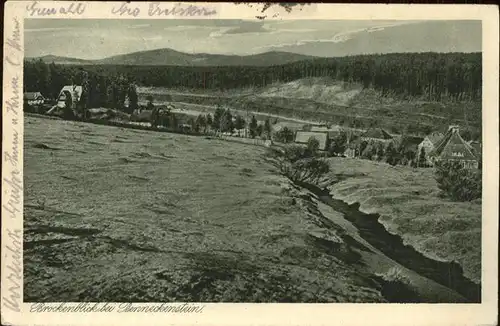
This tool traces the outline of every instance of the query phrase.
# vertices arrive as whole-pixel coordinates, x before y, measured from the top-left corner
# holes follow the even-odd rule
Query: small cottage
[[[315,138],[319,143],[319,150],[323,151],[327,150],[328,142],[328,133],[324,132],[299,131],[297,131],[295,138],[295,142],[299,144],[307,144],[310,138]]]
[[[440,141],[436,144],[434,149],[428,154],[429,160],[432,164],[441,161],[457,161],[461,163],[464,168],[478,168],[480,157],[477,148],[476,151],[472,145],[463,140],[459,133],[459,126],[450,126],[448,131]]]
[[[30,105],[40,105],[44,103],[45,101],[45,97],[39,92],[25,92],[23,96],[24,103]]]
[[[429,164],[432,164],[427,154],[428,154],[433,151],[437,144],[443,139],[444,135],[443,133],[439,132],[434,132],[423,138],[422,142],[418,145],[417,152],[419,156],[422,151],[422,149],[423,149],[426,156]]]
[[[329,139],[332,139],[339,136],[342,131],[342,128],[339,126],[311,126],[310,131],[313,132],[324,132],[328,134]]]
[[[83,88],[82,86],[72,85],[67,85],[62,88],[59,94],[57,101],[57,106],[62,107],[63,107],[69,104],[74,108],[76,105],[80,100],[83,92]]]

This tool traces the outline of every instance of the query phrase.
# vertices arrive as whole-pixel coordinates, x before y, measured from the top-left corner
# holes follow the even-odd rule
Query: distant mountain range
[[[478,52],[482,51],[481,30],[481,24],[476,21],[426,21],[395,26],[363,29],[349,32],[339,36],[337,40],[322,40],[316,39],[306,40],[293,44],[277,44],[268,48],[268,52],[246,56],[232,55],[208,54],[204,53],[192,54],[184,53],[167,48],[129,53],[96,60],[88,60],[50,55],[38,57],[48,63],[52,62],[62,64],[77,64],[82,65],[93,64],[127,65],[216,66],[270,66],[314,58],[310,53],[323,57],[337,57],[364,54],[386,53],[425,52]]]
[[[114,56],[98,60],[87,60],[50,55],[36,58],[25,58],[28,59],[40,59],[46,63],[85,65],[91,64],[126,65],[163,66],[167,65],[178,66],[269,66],[287,63],[314,58],[313,56],[304,55],[287,52],[279,52],[275,51],[252,55],[243,56],[231,55],[205,54],[206,53],[194,54],[183,53],[170,49],[167,48],[154,50],[137,52],[121,55]]]

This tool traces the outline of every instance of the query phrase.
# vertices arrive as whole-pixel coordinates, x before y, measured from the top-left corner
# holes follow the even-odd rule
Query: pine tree
[[[212,124],[212,127],[216,129],[217,130],[221,130],[221,121],[224,110],[219,106],[218,106],[215,111]]]
[[[426,167],[427,165],[426,152],[424,147],[422,147],[418,158],[417,166],[420,167]]]
[[[257,136],[258,132],[258,126],[257,119],[253,115],[252,118],[249,126],[250,134],[251,138],[255,138]]]
[[[128,89],[129,107],[129,113],[133,113],[138,107],[138,100],[137,89],[135,84],[130,84]]]
[[[269,118],[268,117],[265,121],[264,128],[263,130],[267,137],[270,138],[271,132],[271,126]]]

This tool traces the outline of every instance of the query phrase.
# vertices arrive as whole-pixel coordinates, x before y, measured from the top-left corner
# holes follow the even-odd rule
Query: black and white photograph
[[[24,124],[23,302],[145,302],[297,303],[481,303],[482,268],[483,64],[481,20],[346,20],[258,19],[24,19],[23,106]]]

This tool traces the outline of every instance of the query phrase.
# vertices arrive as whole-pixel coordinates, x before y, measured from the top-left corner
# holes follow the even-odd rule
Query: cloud
[[[298,46],[313,43],[342,43],[354,38],[356,34],[363,33],[368,33],[380,31],[384,30],[386,28],[408,24],[411,22],[400,22],[396,23],[384,24],[383,25],[342,31],[335,34],[329,38],[307,39],[302,39],[292,42],[287,42],[279,44],[269,45],[254,48],[254,50],[260,50],[264,49],[266,50],[278,48],[282,48],[292,46]]]
[[[147,28],[151,27],[151,24],[134,24],[136,25],[132,25],[128,26],[128,28],[133,29],[143,28]]]
[[[156,36],[147,37],[143,37],[143,40],[148,41],[156,41],[161,40],[164,38],[160,35],[156,35]]]
[[[272,29],[269,29],[265,27],[263,22],[256,22],[242,21],[238,27],[226,29],[226,30],[223,34],[242,34],[267,33],[273,31]]]
[[[66,27],[61,27],[57,28],[53,27],[54,28],[38,28],[24,29],[24,32],[28,33],[39,32],[47,32],[63,30],[68,30],[72,28]]]
[[[198,30],[215,29],[219,29],[218,27],[206,26],[186,25],[182,25],[178,26],[175,26],[165,27],[164,30],[169,31],[181,31]]]

